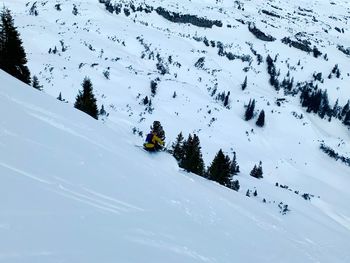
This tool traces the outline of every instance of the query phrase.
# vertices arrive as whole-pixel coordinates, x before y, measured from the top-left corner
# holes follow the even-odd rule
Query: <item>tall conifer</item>
[[[180,161],[180,167],[181,167],[190,172],[203,176],[204,174],[204,162],[202,156],[200,142],[199,138],[195,133],[193,136],[189,135],[187,140],[185,141],[183,145],[184,155],[183,160]]]
[[[220,149],[216,155],[211,165],[208,169],[208,178],[217,182],[221,184],[221,185],[228,186],[229,188],[231,181],[231,174],[230,170],[231,162],[229,157],[223,153],[224,152]]]
[[[79,91],[79,93],[76,98],[76,103],[75,101],[74,107],[88,114],[93,117],[93,118],[98,119],[98,110],[95,97],[93,93],[93,87],[90,79],[86,77],[85,78],[82,84],[83,90],[84,91]]]
[[[25,51],[22,45],[22,41],[16,27],[14,26],[14,22],[10,10],[5,8],[0,12],[0,68],[9,74],[22,81],[27,84],[31,84],[30,75],[30,71],[26,65],[27,61]]]

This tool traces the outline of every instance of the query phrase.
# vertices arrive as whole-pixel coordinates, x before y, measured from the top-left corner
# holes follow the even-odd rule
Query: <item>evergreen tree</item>
[[[83,83],[82,82],[83,91],[79,91],[79,92],[76,98],[76,103],[75,101],[74,107],[86,113],[92,117],[96,119],[98,119],[98,110],[95,97],[93,93],[93,87],[90,79],[86,77],[85,76]]]
[[[319,112],[318,111],[319,116],[323,119],[327,114],[329,116],[331,112],[331,109],[329,103],[327,91],[326,89],[322,94],[321,96],[321,100]]]
[[[246,193],[246,196],[249,197],[250,197],[250,190],[248,189]]]
[[[39,14],[37,10],[37,2],[34,2],[32,6],[29,11],[29,14],[34,16],[38,16]]]
[[[158,85],[156,81],[152,80],[151,83],[150,88],[151,86],[151,94],[153,98],[155,96],[157,91],[157,87]]]
[[[245,120],[247,121],[253,118],[254,114],[255,104],[255,99],[251,100],[250,100],[245,113]]]
[[[254,165],[254,166],[251,172],[250,173],[251,176],[256,178],[258,179],[263,178],[262,163],[260,160],[259,165],[259,166]]]
[[[265,114],[263,109],[260,113],[258,118],[256,122],[256,125],[260,127],[263,127],[265,123]]]
[[[241,84],[242,90],[245,90],[247,86],[247,76],[246,76],[242,85]]]
[[[231,182],[230,188],[233,190],[238,191],[240,189],[240,185],[238,180],[235,180]]]
[[[257,167],[255,164],[254,166],[250,173],[250,176],[255,177],[256,177],[257,171]]]
[[[151,131],[157,133],[157,135],[160,139],[164,141],[165,139],[165,133],[161,124],[159,121],[154,121],[152,126],[151,127]]]
[[[234,152],[233,155],[233,157],[231,161],[230,168],[230,173],[233,175],[235,175],[239,173],[240,172],[239,169],[239,165],[237,163],[236,156],[236,152]]]
[[[342,117],[345,117],[348,112],[349,112],[350,108],[350,102],[349,99],[342,109],[341,114]]]
[[[301,92],[300,99],[302,106],[303,107],[308,107],[310,97],[309,90],[307,87],[303,87]]]
[[[333,107],[331,115],[336,118],[341,119],[341,115],[340,110],[341,112],[339,105],[339,100],[338,97]]]
[[[99,115],[103,116],[107,115],[107,113],[104,107],[104,105],[102,105],[100,111],[99,110]]]
[[[173,143],[172,148],[172,153],[175,159],[179,162],[184,159],[184,147],[183,149],[184,138],[182,134],[182,132],[180,132],[177,137],[175,143]]]
[[[226,96],[225,95],[224,102],[223,103],[224,107],[229,107],[229,100],[230,92],[229,90]]]
[[[202,156],[199,138],[198,136],[194,134],[193,137],[189,135],[187,140],[183,143],[184,155],[183,160],[180,161],[180,166],[189,172],[190,172],[203,176],[204,174],[204,162]]]
[[[350,126],[350,111],[348,111],[344,118],[343,123],[348,126]]]
[[[221,184],[222,185],[226,186],[230,186],[231,180],[231,174],[230,170],[231,162],[229,157],[223,153],[221,149],[220,149],[218,153],[216,155],[211,165],[208,169],[208,178]]]
[[[26,65],[27,61],[25,51],[22,45],[22,41],[16,27],[14,25],[14,21],[11,14],[9,10],[4,8],[0,14],[0,68],[9,74],[22,81],[27,84],[31,84],[30,75],[30,71]]]
[[[149,100],[147,95],[143,100],[143,104],[146,105],[149,103]]]
[[[37,77],[37,76],[34,75],[32,81],[32,85],[35,89],[39,89],[37,90],[41,91],[43,90],[43,86],[41,86]]]
[[[60,92],[58,97],[56,98],[60,101],[64,101],[64,98],[63,100],[62,96],[61,92]]]

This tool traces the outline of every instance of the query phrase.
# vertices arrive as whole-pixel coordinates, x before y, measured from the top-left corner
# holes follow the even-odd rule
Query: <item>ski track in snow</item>
[[[117,214],[128,212],[137,211],[141,212],[146,210],[127,203],[107,196],[96,192],[90,189],[79,186],[77,190],[73,190],[73,184],[69,183],[68,181],[56,178],[59,181],[63,181],[71,186],[68,187],[64,186],[59,182],[51,180],[51,181],[46,180],[27,172],[21,170],[6,164],[0,162],[0,166],[10,170],[18,174],[26,177],[35,181],[46,185],[50,185],[50,189],[54,192],[63,196],[86,204],[103,210]]]
[[[21,170],[14,167],[1,162],[0,161],[0,166],[1,166],[16,173],[20,175],[22,175],[26,177],[36,181],[42,183],[50,185],[52,184],[51,182],[46,180],[33,175],[27,172]]]

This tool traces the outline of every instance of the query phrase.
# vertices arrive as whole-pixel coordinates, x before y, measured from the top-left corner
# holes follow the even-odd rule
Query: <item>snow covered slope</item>
[[[350,169],[339,160],[335,162],[319,149],[322,142],[346,158],[350,156],[349,130],[334,118],[330,122],[302,109],[298,96],[285,95],[282,89],[277,91],[270,85],[265,59],[269,55],[275,60],[280,82],[289,74],[295,84],[313,80],[322,89],[327,89],[331,106],[338,98],[340,107],[350,98],[349,77],[349,5],[346,1],[222,1],[133,1],[133,6],[153,11],[133,11],[129,1],[122,1],[121,13],[110,13],[99,0],[59,1],[2,0],[3,4],[12,10],[27,53],[31,72],[38,76],[48,96],[31,90],[1,73],[0,87],[2,112],[6,112],[1,125],[1,200],[6,200],[0,223],[0,260],[7,262],[53,262],[57,261],[78,262],[172,262],[230,262],[234,260],[252,262],[350,262],[350,254],[347,250],[350,227]],[[133,145],[141,145],[144,138],[133,135],[131,130],[145,134],[154,120],[159,120],[165,129],[168,145],[181,130],[186,135],[195,131],[200,137],[205,162],[208,166],[220,147],[228,154],[235,152],[242,172],[236,177],[242,186],[238,193],[179,170],[176,163],[166,154],[146,155]],[[91,78],[99,105],[104,105],[109,115],[99,123],[71,108],[85,75]],[[161,16],[163,10],[220,21],[222,25],[205,28],[192,24],[174,23]],[[266,123],[265,128],[257,128],[255,120],[243,121],[245,106],[253,98],[257,101],[256,112],[265,109]],[[284,37],[316,48],[323,54],[319,57],[283,43]],[[261,159],[265,178],[258,180],[250,177],[249,172]],[[248,24],[254,25],[266,35],[273,37],[276,41],[262,41],[249,31]],[[215,95],[230,91],[230,106],[225,108]],[[60,103],[52,98],[60,93],[70,103]],[[330,74],[336,63],[340,67],[340,77]],[[150,81],[158,82],[156,95],[152,95]],[[291,211],[284,216],[279,212],[286,204]],[[153,101],[151,107],[143,104],[145,95]],[[257,190],[258,196],[249,198],[244,193]],[[242,92],[241,86],[246,76],[248,80],[247,88]],[[322,73],[322,81],[314,79],[313,74]]]
[[[99,122],[65,104],[29,88],[1,71],[0,76],[1,85],[0,98],[1,112],[8,112],[2,116],[0,143],[0,172],[1,176],[0,193],[1,206],[0,221],[0,262],[213,262],[255,262],[314,262],[349,262],[348,242],[350,235],[350,226],[345,215],[337,213],[320,198],[307,202],[301,198],[295,201],[291,213],[284,216],[277,211],[273,203],[263,204],[258,197],[250,198],[195,175],[180,171],[172,157],[165,153],[151,155],[134,146],[133,138],[123,124],[110,127]],[[293,194],[278,188],[269,189],[269,185],[263,183],[262,187],[268,189],[275,198],[287,198]]]

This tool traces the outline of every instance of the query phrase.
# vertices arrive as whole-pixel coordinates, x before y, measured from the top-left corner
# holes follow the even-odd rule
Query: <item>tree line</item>
[[[180,167],[189,172],[191,172],[211,180],[215,181],[224,186],[234,190],[238,191],[240,187],[238,180],[234,180],[234,176],[238,174],[240,170],[237,160],[236,154],[234,151],[232,158],[225,154],[222,149],[219,149],[209,167],[205,168],[205,166],[202,155],[199,137],[195,134],[189,134],[186,140],[181,131],[172,145],[172,146],[170,151],[178,163]],[[262,163],[260,162],[258,166],[256,164],[250,174],[250,175],[258,179],[263,178]]]

